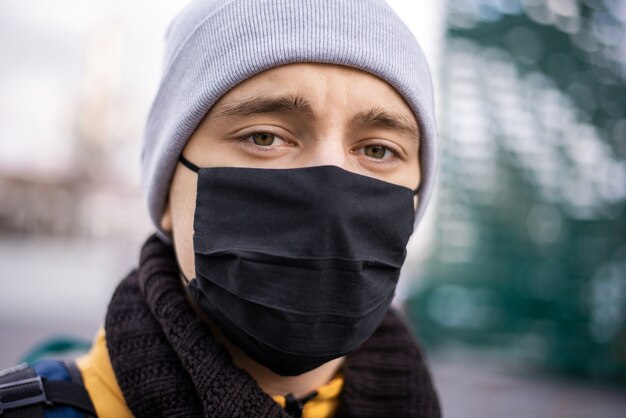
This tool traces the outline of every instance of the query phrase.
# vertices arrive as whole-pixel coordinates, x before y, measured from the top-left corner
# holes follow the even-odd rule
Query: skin
[[[397,91],[384,81],[370,74],[351,68],[325,64],[297,63],[270,69],[241,83],[224,95],[207,114],[184,148],[183,155],[199,167],[295,168],[328,165],[334,165],[355,173],[369,176],[415,190],[420,181],[418,124],[410,108]],[[179,265],[185,278],[195,278],[193,242],[193,225],[198,175],[179,163],[172,179],[167,207],[162,218],[162,228],[172,233]],[[225,339],[202,313],[198,312],[212,328],[218,338],[230,352],[236,365],[248,371],[266,393],[273,395],[291,393],[301,397],[332,379],[343,362],[343,358],[336,359],[300,376],[290,377],[279,376],[254,361]]]

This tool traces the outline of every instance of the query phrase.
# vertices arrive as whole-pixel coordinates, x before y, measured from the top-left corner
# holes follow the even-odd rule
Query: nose
[[[349,151],[345,149],[343,137],[340,133],[330,133],[316,138],[308,154],[308,158],[307,165],[312,166],[326,166],[330,165],[339,167],[344,169],[349,170],[349,160],[348,155]]]

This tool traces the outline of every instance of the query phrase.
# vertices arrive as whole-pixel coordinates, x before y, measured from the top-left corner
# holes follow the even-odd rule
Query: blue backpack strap
[[[31,367],[25,364],[0,372],[0,418],[74,418],[95,417],[96,413],[90,398],[82,383],[79,372],[74,364],[53,360],[43,360],[36,363]]]

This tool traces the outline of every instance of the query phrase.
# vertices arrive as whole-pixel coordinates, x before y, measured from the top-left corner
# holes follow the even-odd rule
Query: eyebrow
[[[224,105],[224,109],[217,112],[215,116],[219,118],[235,116],[249,116],[257,114],[274,113],[303,113],[313,119],[318,119],[313,111],[311,106],[307,100],[299,96],[282,96],[280,97],[258,98],[247,99],[233,104]]]
[[[301,96],[280,96],[278,97],[259,97],[247,99],[231,104],[224,105],[222,109],[218,110],[214,117],[219,118],[237,116],[239,117],[270,113],[299,113],[304,114],[312,119],[319,119],[313,110],[309,102]],[[419,127],[414,123],[404,116],[387,112],[379,107],[375,107],[365,111],[360,112],[353,116],[351,123],[364,127],[391,129],[408,135],[414,137],[417,141],[420,138]]]
[[[370,127],[391,129],[411,136],[418,140],[420,139],[419,127],[414,123],[404,116],[390,113],[387,112],[378,107],[362,112],[357,113],[353,118],[353,123],[363,126]]]

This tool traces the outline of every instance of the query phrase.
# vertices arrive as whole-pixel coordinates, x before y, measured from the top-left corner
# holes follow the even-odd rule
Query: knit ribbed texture
[[[165,205],[170,184],[179,155],[198,124],[218,99],[238,84],[256,74],[279,65],[298,62],[337,64],[355,68],[371,73],[388,82],[403,96],[416,116],[421,130],[421,147],[420,154],[422,183],[416,217],[418,222],[429,199],[434,179],[436,133],[431,78],[427,64],[419,45],[407,27],[383,0],[196,0],[180,13],[168,30],[164,73],[146,125],[142,158],[143,183],[152,219],[163,239],[170,239],[160,228],[160,221]]]
[[[198,417],[283,417],[287,416],[277,404],[261,390],[247,373],[233,366],[229,355],[223,347],[214,340],[208,328],[197,317],[184,296],[172,248],[152,237],[142,249],[140,270],[130,274],[116,290],[108,309],[105,326],[108,350],[116,377],[129,407],[135,416],[150,418],[163,416]]]
[[[374,335],[357,350],[348,356],[343,367],[345,382],[337,417],[359,417],[363,418],[388,417],[441,417],[440,408],[429,371],[413,336],[407,331],[407,327],[392,309],[388,314]]]
[[[105,326],[108,350],[115,374],[128,406],[136,417],[283,417],[288,416],[272,399],[259,388],[248,373],[234,366],[228,353],[212,336],[209,329],[196,315],[184,294],[173,249],[153,235],[142,248],[140,268],[129,275],[116,289],[108,309]],[[438,403],[429,374],[413,338],[405,326],[394,313],[390,312],[378,330],[364,345],[348,356],[342,371],[345,381],[337,417],[416,417],[435,418],[440,416]]]

